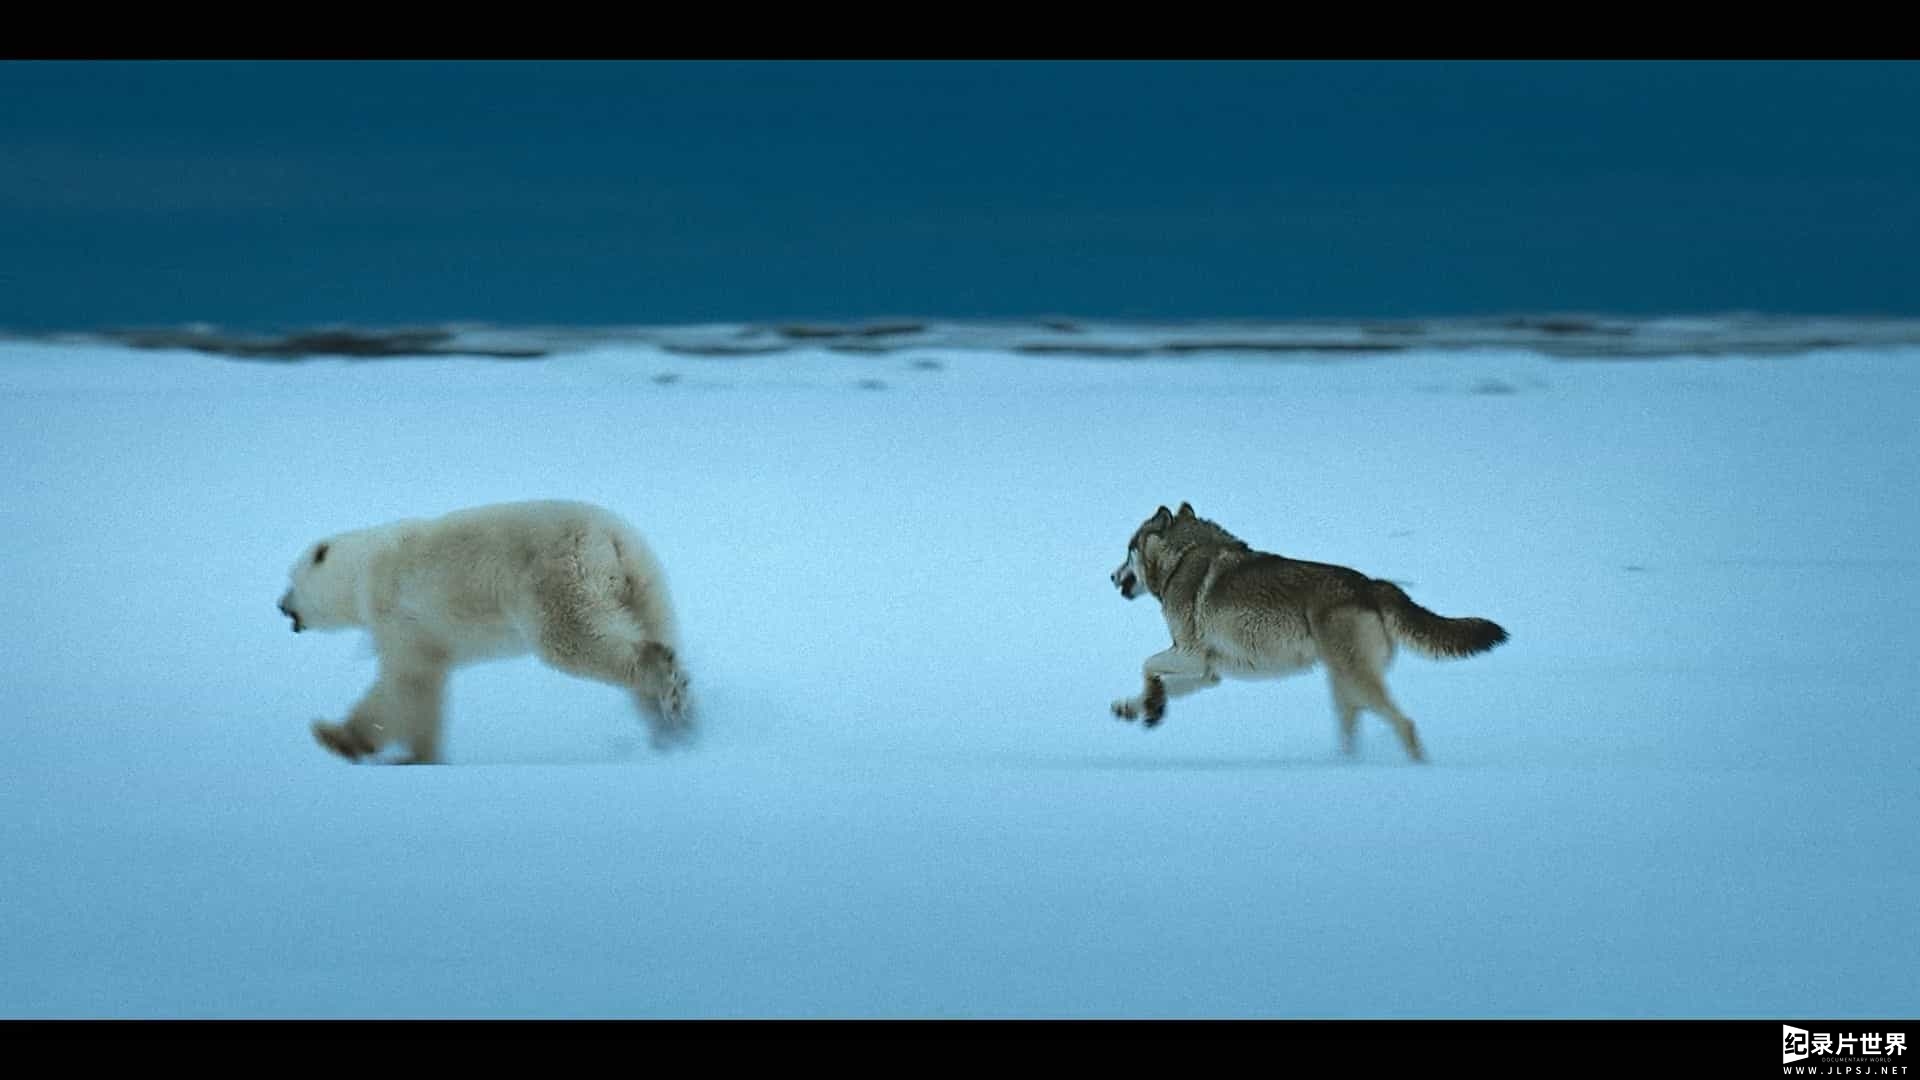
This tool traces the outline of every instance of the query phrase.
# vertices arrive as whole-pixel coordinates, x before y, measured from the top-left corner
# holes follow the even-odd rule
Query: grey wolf
[[[1261,678],[1284,676],[1322,663],[1328,671],[1344,753],[1353,754],[1359,711],[1369,710],[1390,724],[1410,758],[1424,762],[1426,755],[1416,728],[1390,697],[1383,678],[1397,643],[1433,658],[1459,658],[1481,653],[1509,639],[1503,627],[1483,618],[1444,618],[1413,602],[1399,586],[1342,566],[1298,560],[1258,551],[1183,502],[1177,514],[1162,506],[1132,534],[1125,561],[1109,577],[1127,600],[1148,592],[1160,602],[1173,645],[1143,662],[1144,688],[1139,696],[1112,703],[1114,715],[1153,727],[1163,719],[1168,701],[1220,683],[1222,677]]]

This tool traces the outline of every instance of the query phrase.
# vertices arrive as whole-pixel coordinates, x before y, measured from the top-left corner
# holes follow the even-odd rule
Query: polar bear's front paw
[[[370,745],[346,724],[332,724],[318,719],[311,723],[311,731],[320,745],[346,760],[357,762],[364,756],[373,752],[375,748]]]

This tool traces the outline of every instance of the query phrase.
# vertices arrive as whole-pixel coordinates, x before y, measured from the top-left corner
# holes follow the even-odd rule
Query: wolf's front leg
[[[1144,687],[1141,696],[1116,701],[1110,706],[1114,715],[1125,720],[1141,719],[1148,728],[1156,726],[1163,717],[1167,701],[1218,684],[1221,680],[1204,655],[1173,648],[1149,657],[1143,664]]]

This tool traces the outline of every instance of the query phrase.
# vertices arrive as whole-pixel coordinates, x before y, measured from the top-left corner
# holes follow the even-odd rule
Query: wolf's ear
[[[1165,505],[1161,505],[1152,519],[1151,523],[1157,525],[1164,525],[1172,520],[1172,515]]]
[[[1178,516],[1182,518],[1191,518],[1195,517],[1195,513],[1189,502],[1183,502],[1179,509]]]

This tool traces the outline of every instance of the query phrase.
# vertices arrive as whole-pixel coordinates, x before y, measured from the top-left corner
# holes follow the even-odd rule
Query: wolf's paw
[[[1167,703],[1167,696],[1163,681],[1157,676],[1149,676],[1141,702],[1144,725],[1148,728],[1156,727],[1163,717]]]
[[[1118,718],[1129,721],[1137,719],[1140,715],[1138,703],[1131,699],[1121,699],[1112,702],[1110,708],[1113,715]]]

